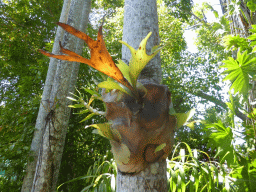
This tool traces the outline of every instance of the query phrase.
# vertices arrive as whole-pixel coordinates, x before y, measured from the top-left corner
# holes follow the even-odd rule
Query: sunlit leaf
[[[194,115],[195,111],[195,109],[191,109],[189,112],[185,113],[178,113],[172,114],[176,116],[177,120],[177,128],[179,128],[183,125]]]
[[[104,81],[98,84],[99,89],[100,88],[104,88],[112,90],[112,89],[116,89],[121,91],[132,96],[132,94],[130,90],[125,88],[126,87],[121,87],[121,85],[116,82],[112,81],[109,79],[106,81]]]
[[[164,143],[160,144],[160,145],[156,147],[155,152],[155,153],[163,149],[166,145],[166,143]]]
[[[91,96],[88,103],[88,105],[89,107],[94,100],[96,98],[93,96]]]
[[[195,125],[196,122],[194,121],[187,123],[186,126],[192,129],[194,129]]]
[[[252,112],[247,115],[248,118],[254,119],[256,116],[256,108],[253,108]]]
[[[255,46],[252,51],[252,52],[256,52],[256,46]]]
[[[103,175],[100,175],[95,179],[93,187],[95,187],[98,183],[100,179],[101,179]]]
[[[92,67],[112,78],[114,79],[125,86],[133,90],[129,83],[124,77],[119,69],[115,64],[107,50],[105,43],[103,39],[102,30],[102,25],[99,29],[97,40],[95,41],[89,37],[89,36],[82,32],[66,24],[58,22],[57,24],[63,28],[63,29],[81,39],[85,41],[88,45],[91,52],[91,58],[90,60],[82,57],[79,55],[69,50],[63,48],[60,43],[60,48],[62,53],[67,54],[65,55],[55,55],[51,53],[48,53],[42,50],[40,50],[41,53],[49,57],[51,57],[63,60],[79,62],[87,64]]]
[[[94,124],[86,126],[85,128],[92,127],[96,128],[98,130],[98,134],[111,140],[115,140],[114,136],[111,129],[111,124],[109,123],[104,123],[100,124]]]
[[[90,119],[96,114],[92,113],[90,114],[85,118],[81,121],[78,123],[81,123]]]
[[[226,160],[228,165],[233,164],[236,162],[237,158],[236,158],[234,149],[232,144],[233,136],[232,130],[230,127],[226,127],[221,121],[218,121],[218,123],[210,124],[206,125],[206,129],[209,129],[210,133],[209,139],[209,144],[217,148],[217,151],[216,156],[219,156],[221,160]]]
[[[76,114],[81,114],[79,115],[84,114],[89,112],[89,109],[84,109],[86,110],[82,110],[78,113]]]
[[[237,60],[232,59],[234,58],[229,57],[229,60],[225,60],[222,62],[226,63],[220,68],[228,68],[222,73],[225,74],[229,74],[222,80],[224,81],[228,80],[231,81],[231,85],[230,89],[234,89],[234,94],[238,92],[239,92],[244,95],[248,94],[249,86],[249,75],[253,75],[256,74],[255,66],[256,58],[250,58],[250,55],[248,55],[246,50],[242,55],[238,50],[237,56]]]
[[[78,100],[71,97],[68,97],[66,98],[72,101],[76,101],[77,103]]]
[[[136,50],[127,43],[122,41],[120,41],[121,43],[125,45],[130,49],[131,55],[131,59],[129,65],[129,67],[130,79],[133,87],[136,87],[137,80],[139,75],[148,62],[162,49],[155,49],[154,47],[155,51],[150,55],[147,55],[146,51],[146,47],[147,41],[151,35],[152,33],[151,31],[141,42],[139,46],[138,50]]]
[[[159,45],[155,45],[157,46],[152,47],[151,52],[151,54],[155,54],[153,53],[158,52],[164,48],[167,44],[163,45],[165,46]],[[170,43],[169,42],[169,44],[170,44]]]
[[[235,50],[239,48],[241,49],[239,50],[245,50],[249,48],[249,43],[247,39],[239,36],[240,35],[233,36],[235,35],[226,35],[225,37],[224,35],[223,42],[224,40],[224,45],[226,48],[228,50],[232,48],[234,48],[231,50]]]
[[[67,107],[74,108],[82,108],[86,107],[82,104],[73,104],[75,105],[70,105]]]
[[[247,6],[251,11],[252,13],[256,11],[256,1],[254,0],[250,0],[252,1],[247,2]]]
[[[129,70],[129,66],[121,60],[118,60],[118,62],[117,66],[120,70],[125,78],[129,81],[130,84],[131,82]]]

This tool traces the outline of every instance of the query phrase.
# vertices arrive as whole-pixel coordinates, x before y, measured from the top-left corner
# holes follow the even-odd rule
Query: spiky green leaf
[[[121,43],[125,45],[130,49],[131,53],[131,59],[129,65],[129,74],[132,85],[135,89],[137,81],[139,75],[148,62],[160,51],[159,47],[154,47],[153,50],[154,51],[151,55],[147,55],[146,51],[146,47],[147,41],[151,35],[152,33],[151,31],[141,42],[138,50],[136,50],[127,43],[122,41],[120,41]]]

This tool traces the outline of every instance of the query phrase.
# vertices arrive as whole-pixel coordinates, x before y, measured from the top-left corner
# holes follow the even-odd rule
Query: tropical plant
[[[62,191],[63,185],[80,180],[84,180],[83,183],[86,187],[81,190],[81,192],[88,191],[101,192],[106,192],[115,191],[115,178],[117,173],[117,169],[115,161],[113,159],[107,160],[110,158],[107,156],[112,156],[111,152],[107,150],[107,155],[99,157],[99,159],[95,161],[93,165],[90,166],[86,174],[86,175],[78,177],[61,184],[62,185],[58,186],[57,191]]]
[[[233,188],[230,178],[227,173],[228,171],[224,164],[222,164],[216,161],[211,161],[211,158],[205,152],[195,149],[191,150],[190,146],[185,143],[178,143],[175,149],[171,159],[167,161],[168,165],[169,179],[169,187],[170,185],[169,191],[175,192],[176,191],[186,192],[187,191],[233,191],[229,188]],[[204,153],[208,158],[208,162],[202,161],[199,160],[199,153]],[[176,156],[175,154],[179,145],[185,145],[185,148],[180,148],[180,153]],[[185,151],[188,152],[187,156]]]

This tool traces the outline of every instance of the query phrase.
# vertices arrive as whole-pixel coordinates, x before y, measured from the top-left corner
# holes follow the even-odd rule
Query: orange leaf
[[[102,26],[99,28],[97,40],[95,41],[87,35],[84,33],[66,24],[58,22],[57,24],[63,28],[63,29],[77,37],[83,40],[88,44],[90,51],[91,55],[91,59],[90,60],[82,57],[79,55],[67,49],[64,49],[60,43],[60,48],[62,53],[67,54],[65,55],[55,55],[51,53],[48,53],[42,50],[39,50],[41,53],[49,57],[53,57],[62,60],[72,61],[79,62],[87,64],[92,67],[101,72],[114,79],[125,86],[134,91],[132,87],[129,82],[125,79],[123,75],[112,59],[112,58],[108,52],[103,39],[102,30]]]

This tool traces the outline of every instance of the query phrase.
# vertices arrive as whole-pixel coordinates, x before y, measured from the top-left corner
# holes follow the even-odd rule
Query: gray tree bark
[[[142,39],[144,39],[149,32],[152,32],[152,34],[148,41],[147,46],[147,53],[149,54],[153,46],[159,45],[160,41],[159,34],[158,20],[156,0],[125,0],[124,15],[123,33],[123,37],[122,41],[126,42],[134,48],[137,49],[139,48],[139,45]],[[160,54],[157,54],[146,66],[142,72],[141,71],[140,79],[150,81],[159,84],[162,80],[162,74],[161,65]],[[122,60],[128,64],[131,56],[130,50],[126,46],[122,45]]]
[[[46,80],[43,93],[34,133],[34,135],[31,146],[31,154],[32,160],[28,161],[27,172],[23,182],[22,190],[23,192],[38,191],[56,191],[58,176],[65,140],[70,113],[70,108],[68,108],[70,101],[66,98],[69,92],[73,92],[79,69],[79,63],[63,61],[51,58],[50,61]],[[60,22],[66,23],[84,32],[87,26],[91,4],[91,0],[65,0],[60,18]],[[59,27],[58,27],[52,53],[59,54],[59,41],[69,49],[79,54],[82,54],[83,41],[69,34]]]
[[[159,36],[158,20],[156,0],[125,0],[124,15],[123,38],[122,40],[138,50],[141,39],[142,41],[151,30],[152,34],[148,41],[147,45],[147,49],[148,55],[152,47],[159,44],[160,41]],[[117,192],[143,192],[147,191],[156,192],[164,192],[168,191],[167,188],[166,160],[160,162],[156,162],[149,165],[145,170],[134,176],[128,174],[124,174],[118,171],[117,178]],[[157,84],[161,83],[162,74],[161,67],[160,55],[158,53],[147,65],[142,71],[139,79],[143,81],[149,81]],[[122,60],[128,64],[131,56],[129,49],[123,45],[122,50]]]
[[[240,11],[234,14],[230,15],[229,16],[230,24],[231,34],[235,35],[239,35],[238,34],[242,37],[247,37],[249,34],[249,29],[251,29],[251,25],[254,24],[255,24],[256,19],[256,15],[251,13],[247,6],[246,5],[242,0],[239,5],[242,12]],[[231,0],[220,0],[220,2],[223,14],[224,14],[230,11],[229,9],[230,3],[231,5]],[[241,13],[243,12],[244,14]]]

